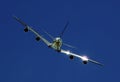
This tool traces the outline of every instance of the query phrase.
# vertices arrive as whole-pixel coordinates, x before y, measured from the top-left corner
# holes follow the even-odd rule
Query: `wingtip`
[[[12,16],[13,18],[17,18],[13,13]]]
[[[104,64],[98,62],[93,60],[89,59],[89,62],[96,64],[100,66],[104,66]]]
[[[13,15],[12,16],[15,20],[19,20],[19,18],[17,16]]]
[[[103,68],[104,65],[100,63],[98,65],[102,66]]]

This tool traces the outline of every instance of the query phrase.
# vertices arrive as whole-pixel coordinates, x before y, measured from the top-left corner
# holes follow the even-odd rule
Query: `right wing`
[[[79,58],[83,61],[84,65],[85,64],[87,64],[88,61],[89,62],[102,66],[104,65],[94,60],[90,59],[85,56],[81,56],[79,55],[66,50],[61,49],[61,53],[66,54],[66,55],[70,56],[73,55],[71,56]],[[84,62],[87,62],[85,63]]]
[[[32,32],[38,37],[48,46],[52,45],[51,44],[49,41],[44,38],[33,29],[25,23],[15,16],[12,17],[24,26],[24,27]]]

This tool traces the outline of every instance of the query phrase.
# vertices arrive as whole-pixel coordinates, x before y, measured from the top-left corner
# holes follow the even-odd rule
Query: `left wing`
[[[13,16],[13,18],[23,25],[25,28],[26,29],[32,32],[38,37],[40,38],[38,39],[40,39],[48,46],[52,45],[51,44],[49,41],[44,38],[33,29],[25,23],[15,16]]]
[[[79,58],[83,61],[84,64],[88,64],[86,63],[91,62],[98,65],[102,66],[104,65],[100,63],[91,59],[90,59],[86,56],[81,56],[77,54],[73,53],[69,52],[71,51],[61,50],[61,53],[63,53],[69,56],[71,56]]]

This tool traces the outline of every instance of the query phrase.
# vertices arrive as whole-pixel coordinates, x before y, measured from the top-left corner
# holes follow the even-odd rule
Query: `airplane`
[[[39,41],[41,39],[48,47],[53,49],[58,52],[68,55],[70,59],[74,59],[74,57],[80,58],[83,62],[83,64],[88,64],[86,63],[91,62],[101,66],[104,66],[102,64],[96,61],[90,59],[86,56],[81,56],[77,54],[73,53],[71,53],[71,52],[67,50],[61,49],[62,44],[66,45],[66,46],[74,48],[75,47],[73,47],[70,45],[63,43],[61,38],[67,27],[69,23],[70,22],[67,22],[63,30],[60,34],[59,37],[53,38],[53,36],[52,36],[48,33],[45,31],[46,34],[53,39],[53,42],[50,42],[42,36],[32,28],[18,18],[19,17],[13,16],[13,18],[25,27],[24,30],[26,32],[30,31],[34,33],[36,36],[36,40]]]

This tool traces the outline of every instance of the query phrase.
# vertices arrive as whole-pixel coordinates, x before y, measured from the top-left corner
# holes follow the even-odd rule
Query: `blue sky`
[[[120,10],[119,12],[120,7],[119,2],[112,0],[18,0],[20,1],[14,0],[1,0],[0,3],[0,11],[1,9],[0,16],[0,46],[0,82],[57,82],[96,82],[119,82],[120,80],[119,75],[120,77],[120,62],[119,64],[120,52]],[[25,34],[23,31],[23,27],[17,22],[12,18],[12,15],[16,15],[39,32],[43,36],[50,40],[47,35],[40,29],[44,29],[48,32],[55,37],[58,36],[68,19],[70,23],[63,37],[64,42],[72,45],[77,47],[77,50],[62,46],[64,49],[68,49],[76,53],[80,54],[84,54],[91,58],[101,62],[106,66],[102,67],[89,63],[87,65],[83,65],[80,59],[75,58],[72,62],[66,55],[58,53],[53,50],[48,48],[43,42],[36,42],[34,34],[30,32]]]

